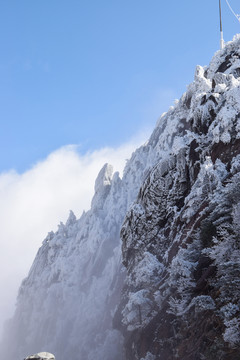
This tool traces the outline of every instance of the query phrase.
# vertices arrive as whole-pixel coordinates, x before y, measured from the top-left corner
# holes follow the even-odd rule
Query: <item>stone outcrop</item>
[[[159,147],[165,151],[167,143],[172,150],[166,154],[153,166],[141,187],[136,201],[128,212],[121,230],[123,260],[127,273],[121,305],[115,318],[122,321],[122,331],[125,338],[126,360],[170,360],[174,359],[189,360],[213,360],[217,359],[232,360],[239,358],[240,348],[240,226],[240,71],[240,38],[238,37],[217,53],[208,67],[197,67],[194,81],[175,107],[161,118],[162,127],[157,128],[149,142],[159,141],[159,135],[165,133],[164,141],[159,143]]]

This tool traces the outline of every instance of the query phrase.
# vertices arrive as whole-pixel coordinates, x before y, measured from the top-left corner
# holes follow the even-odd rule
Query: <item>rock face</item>
[[[149,142],[158,142],[158,147],[166,154],[153,166],[141,187],[136,201],[128,212],[121,231],[123,260],[127,272],[121,304],[115,317],[122,320],[122,331],[125,336],[126,360],[170,360],[174,359],[189,360],[239,359],[240,349],[240,144],[240,38],[236,37],[233,42],[228,43],[225,48],[217,53],[208,67],[197,67],[194,81],[175,107],[162,117]]]
[[[120,332],[112,327],[113,315],[119,303],[125,272],[122,262],[120,235],[120,230],[127,210],[136,198],[138,190],[151,165],[156,162],[160,155],[156,144],[146,144],[138,149],[127,163],[122,180],[118,173],[114,173],[111,165],[105,164],[95,182],[95,194],[92,200],[91,209],[78,220],[71,211],[66,225],[61,223],[56,233],[50,232],[44,241],[36,256],[28,276],[23,282],[19,291],[14,317],[10,320],[6,326],[0,348],[1,355],[9,360],[21,359],[30,353],[35,353],[40,349],[47,349],[56,355],[56,360],[64,360],[68,358],[75,360],[124,360],[123,338]]]
[[[65,225],[61,223],[57,232],[48,234],[37,254],[28,276],[23,282],[19,291],[15,315],[6,327],[2,343],[2,352],[9,359],[20,359],[43,348],[48,349],[55,354],[57,360],[63,360],[69,358],[74,360],[85,359],[111,359],[111,352],[116,360],[122,360],[122,338],[119,332],[112,329],[111,321],[121,289],[123,276],[119,243],[119,233],[127,202],[127,195],[122,197],[122,184],[118,174],[113,175],[113,170],[111,166],[106,164],[100,172],[95,185],[95,193],[90,211],[83,214],[78,221],[72,211]],[[121,205],[117,202],[121,196]]]
[[[31,355],[24,359],[25,360],[55,360],[55,356],[53,354],[46,352],[41,352],[33,355]]]
[[[77,220],[72,211],[66,224],[60,224],[57,233],[49,233],[38,252],[28,276],[23,282],[19,292],[15,314],[6,327],[0,350],[3,357],[9,360],[20,359],[41,349],[48,349],[55,354],[57,360],[69,358],[73,360],[171,360],[177,358],[184,360],[216,359],[233,360],[239,357],[240,335],[239,323],[240,273],[240,225],[240,37],[236,37],[233,42],[228,43],[225,48],[217,53],[207,68],[197,67],[194,81],[176,105],[160,118],[154,131],[148,142],[137,150],[128,161],[122,179],[107,163],[97,177],[91,209]]]

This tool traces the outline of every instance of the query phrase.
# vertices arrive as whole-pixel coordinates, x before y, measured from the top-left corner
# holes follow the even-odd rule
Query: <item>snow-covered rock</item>
[[[52,354],[48,352],[41,352],[33,355],[31,355],[24,359],[25,360],[55,360],[55,356]]]
[[[28,276],[23,282],[19,291],[15,315],[6,326],[1,346],[1,354],[9,360],[21,359],[28,353],[35,353],[38,348],[50,349],[58,360],[69,358],[73,360],[135,360],[144,359],[167,360],[179,357],[183,360],[202,359],[224,359],[233,360],[239,345],[239,243],[240,229],[239,225],[240,203],[239,189],[240,179],[240,36],[236,38],[215,55],[209,67],[197,66],[194,80],[180,100],[160,118],[148,142],[135,151],[126,165],[122,179],[107,163],[101,170],[95,184],[95,191],[90,210],[77,219],[71,211],[66,224],[61,223],[56,233],[50,232],[39,249]]]
[[[7,354],[8,360],[23,358],[26,353],[35,353],[38,348],[49,348],[56,356],[57,360],[63,360],[70,357],[74,360],[103,360],[123,360],[123,338],[121,333],[112,327],[112,323],[115,311],[119,302],[125,271],[122,263],[120,231],[126,212],[136,197],[141,184],[152,164],[158,162],[159,154],[155,145],[151,142],[139,148],[127,162],[122,179],[117,172],[113,173],[112,165],[105,164],[101,170],[95,182],[95,192],[91,205],[91,209],[85,213],[78,220],[71,210],[66,224],[60,223],[57,233],[50,232],[47,236],[37,254],[27,278],[23,280],[19,292],[14,317],[7,323],[1,345],[1,353]],[[151,277],[151,266],[149,266],[149,277]],[[152,256],[149,254],[146,260]]]
[[[240,200],[240,36],[236,36],[234,40],[228,43],[223,50],[217,52],[208,67],[197,66],[194,81],[174,107],[161,118],[149,141],[159,155],[159,160],[153,165],[140,188],[137,199],[128,211],[121,230],[123,261],[127,271],[122,301],[117,313],[121,313],[127,360],[137,360],[152,357],[157,360],[171,360],[177,358],[184,360],[201,359],[238,359],[240,347],[240,259],[240,230],[239,226]]]

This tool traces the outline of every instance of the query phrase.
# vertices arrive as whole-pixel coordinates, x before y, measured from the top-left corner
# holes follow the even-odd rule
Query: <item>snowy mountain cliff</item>
[[[176,105],[160,118],[148,142],[135,151],[126,165],[122,179],[107,163],[101,170],[95,184],[95,192],[90,209],[78,221],[72,211],[66,224],[60,224],[57,232],[48,234],[37,254],[29,273],[20,288],[14,317],[6,325],[1,347],[1,354],[9,360],[21,359],[30,354],[40,351],[49,351],[55,354],[57,360],[71,359],[78,360],[170,360],[179,358],[183,360],[221,359],[230,360],[239,359],[240,345],[240,145],[240,36],[236,36],[232,42],[227,43],[224,49],[216,53],[208,67],[197,66],[194,81]]]

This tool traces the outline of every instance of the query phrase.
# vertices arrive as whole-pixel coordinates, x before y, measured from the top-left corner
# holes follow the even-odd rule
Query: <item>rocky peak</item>
[[[125,337],[126,360],[170,360],[180,358],[184,360],[201,359],[237,359],[240,347],[240,306],[239,302],[240,290],[239,284],[240,264],[239,226],[233,225],[239,215],[239,193],[237,189],[240,179],[240,75],[239,71],[240,57],[240,37],[236,36],[233,42],[228,43],[222,51],[218,51],[208,67],[197,66],[194,81],[176,105],[161,117],[149,141],[159,153],[159,159],[149,171],[141,187],[136,201],[128,212],[121,230],[123,261],[127,271],[127,275],[120,309]]]
[[[108,164],[105,164],[100,171],[95,182],[95,193],[91,204],[92,208],[102,208],[105,201],[110,190],[111,184],[112,183],[113,169],[112,165]]]
[[[111,182],[113,173],[113,169],[112,165],[108,164],[105,164],[100,171],[95,182],[95,193],[97,193],[102,190],[105,186],[107,186],[111,185]]]

